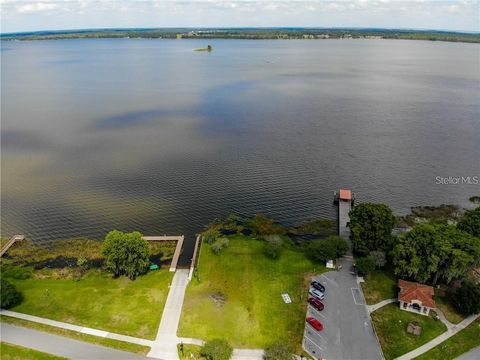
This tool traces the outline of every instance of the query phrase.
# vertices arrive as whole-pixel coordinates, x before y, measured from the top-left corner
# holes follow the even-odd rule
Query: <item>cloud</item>
[[[383,27],[448,29],[478,31],[480,22],[480,0],[227,0],[60,0],[22,1],[0,0],[2,11],[2,31],[26,31],[52,29],[117,27],[210,27],[267,26]],[[33,20],[31,13],[42,15]]]
[[[31,3],[23,4],[16,7],[16,10],[20,13],[30,13],[41,12],[45,12],[58,9],[60,7],[58,3],[48,2],[33,2]]]

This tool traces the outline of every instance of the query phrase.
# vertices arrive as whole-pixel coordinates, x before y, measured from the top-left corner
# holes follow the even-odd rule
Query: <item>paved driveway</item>
[[[318,319],[324,326],[324,330],[320,332],[315,331],[310,325],[306,324],[304,340],[304,348],[317,359],[374,360],[383,358],[380,346],[374,333],[363,295],[356,281],[356,276],[351,274],[352,258],[341,258],[342,270],[329,272],[314,278],[326,287],[325,308],[321,313],[309,306],[307,316],[312,316]]]
[[[88,343],[56,335],[46,333],[35,330],[4,323],[0,323],[1,340],[10,343],[37,350],[74,360],[143,360],[147,357],[102,346]]]

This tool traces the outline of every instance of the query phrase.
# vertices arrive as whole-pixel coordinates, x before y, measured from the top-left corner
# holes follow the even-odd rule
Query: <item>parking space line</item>
[[[330,279],[323,274],[319,277],[324,278],[330,283],[337,287],[338,287],[338,284],[334,281]]]
[[[355,297],[354,289],[355,290],[359,292],[361,290],[358,288],[351,288],[352,296],[355,304],[358,305],[365,306],[365,303],[358,303]]]
[[[307,337],[304,338],[307,340],[316,347],[322,351],[323,351],[323,348]]]

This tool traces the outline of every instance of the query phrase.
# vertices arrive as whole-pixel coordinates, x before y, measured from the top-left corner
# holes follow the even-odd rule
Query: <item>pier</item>
[[[339,236],[348,240],[350,235],[350,228],[346,225],[350,222],[349,213],[353,206],[354,196],[351,190],[345,189],[340,189],[339,193],[335,193],[335,201],[338,202],[338,232]]]
[[[177,236],[169,236],[165,235],[163,236],[144,236],[143,239],[147,241],[175,241],[177,242],[176,246],[171,263],[170,268],[170,272],[175,272],[177,267],[177,265],[182,248],[183,247],[184,237],[183,235]]]
[[[16,241],[21,241],[25,239],[25,236],[23,235],[14,235],[6,244],[1,250],[0,253],[0,257],[4,257],[3,256]]]

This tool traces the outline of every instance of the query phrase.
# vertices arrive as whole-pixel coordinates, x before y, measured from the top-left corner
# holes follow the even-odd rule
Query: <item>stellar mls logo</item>
[[[474,176],[464,176],[458,177],[450,176],[446,177],[436,176],[435,181],[436,185],[457,185],[461,184],[472,185],[479,185],[480,183],[480,177],[476,175]]]

